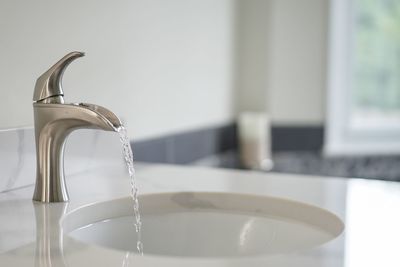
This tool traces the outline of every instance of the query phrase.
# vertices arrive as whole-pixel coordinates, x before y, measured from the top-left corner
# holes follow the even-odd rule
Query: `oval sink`
[[[227,193],[185,192],[165,193],[144,195],[140,197],[142,224],[141,241],[143,245],[144,254],[149,255],[177,256],[182,257],[239,257],[291,252],[318,246],[335,238],[343,231],[344,226],[341,220],[335,215],[323,209],[303,203],[272,197]],[[82,242],[98,245],[119,250],[136,252],[136,244],[139,237],[135,231],[132,204],[131,198],[123,198],[84,207],[70,213],[63,221],[63,228],[69,236]]]

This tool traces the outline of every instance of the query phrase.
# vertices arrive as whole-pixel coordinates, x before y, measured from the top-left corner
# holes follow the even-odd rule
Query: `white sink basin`
[[[144,195],[140,198],[142,221],[142,230],[141,239],[145,255],[154,255],[189,257],[238,257],[291,252],[316,247],[335,238],[343,231],[344,225],[338,217],[328,211],[306,204],[278,198],[228,193],[181,192]],[[63,221],[63,228],[69,236],[80,241],[119,250],[136,252],[137,235],[134,228],[132,202],[131,198],[122,198],[81,208],[69,214]]]

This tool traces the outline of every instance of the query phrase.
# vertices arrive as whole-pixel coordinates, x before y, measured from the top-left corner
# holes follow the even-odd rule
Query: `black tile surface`
[[[302,152],[278,152],[273,154],[274,166],[273,171],[279,172],[305,174],[328,176],[377,179],[395,181],[400,181],[400,156],[369,156],[325,157],[319,153],[318,152]]]
[[[155,163],[173,163],[173,159],[170,153],[171,153],[172,141],[171,137],[165,137],[145,141],[135,142],[131,142],[132,149],[134,158],[134,160]]]
[[[236,145],[235,127],[231,125],[228,126],[225,126],[213,128],[175,135],[173,139],[174,141],[174,163],[181,164],[186,164],[207,156],[220,153],[233,147],[238,145]]]
[[[272,157],[274,163],[273,172],[290,173],[297,174],[342,177],[357,178],[374,179],[400,182],[400,156],[373,156],[341,157],[324,157],[321,153],[304,151],[286,151],[284,152],[273,152]],[[241,164],[238,151],[232,150],[220,154],[213,157],[213,162],[209,165],[216,167],[239,169],[245,169]]]
[[[187,164],[199,159],[210,155],[217,154],[237,146],[236,135],[236,128],[234,124],[233,124],[197,130],[167,136],[149,140],[131,143],[133,150],[135,160],[148,162],[159,163]]]
[[[196,160],[225,151],[238,149],[237,134],[237,129],[236,124],[232,123],[223,126],[213,127],[175,134],[149,140],[132,143],[135,160],[148,162],[161,163],[187,164]],[[274,152],[285,151],[320,151],[323,143],[323,127],[314,126],[310,127],[305,126],[301,127],[291,126],[272,126],[271,132],[272,136],[272,149]]]
[[[324,130],[322,126],[274,126],[271,128],[272,144],[272,150],[276,152],[279,151],[321,151],[323,144]]]
[[[370,157],[347,157],[327,158],[322,156],[320,152],[323,142],[323,127],[272,127],[272,142],[274,166],[273,171],[278,172],[293,173],[315,175],[349,177],[356,177],[387,180],[400,181],[400,156]],[[232,124],[182,133],[149,140],[132,143],[135,160],[140,161],[159,163],[188,164],[209,157],[215,161],[213,166],[232,168],[242,168],[239,157],[236,125]]]

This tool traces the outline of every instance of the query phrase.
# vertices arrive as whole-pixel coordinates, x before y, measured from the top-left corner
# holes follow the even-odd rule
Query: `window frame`
[[[371,155],[400,154],[400,130],[385,130],[381,129],[370,131],[359,131],[350,129],[348,121],[350,117],[351,91],[351,79],[350,75],[353,63],[351,53],[353,44],[352,39],[354,28],[353,20],[354,0],[331,0],[330,5],[328,62],[327,71],[327,109],[324,154],[328,156],[347,155]]]

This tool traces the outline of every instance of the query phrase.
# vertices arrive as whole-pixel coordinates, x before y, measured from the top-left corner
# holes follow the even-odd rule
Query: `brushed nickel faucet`
[[[64,175],[64,149],[67,136],[74,130],[82,128],[91,128],[118,132],[123,125],[117,116],[106,108],[97,105],[82,103],[64,103],[64,95],[62,87],[62,76],[67,66],[74,60],[85,55],[80,52],[71,52],[65,56],[37,79],[34,91],[33,100],[37,166],[35,192],[34,190],[33,200],[47,203],[52,202],[64,202],[68,201],[68,195]]]

